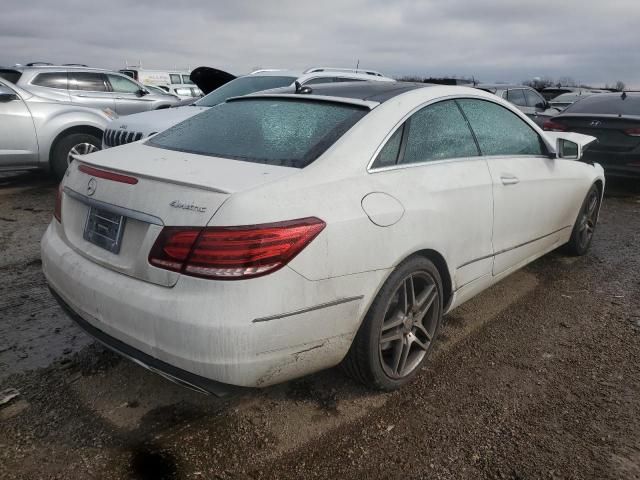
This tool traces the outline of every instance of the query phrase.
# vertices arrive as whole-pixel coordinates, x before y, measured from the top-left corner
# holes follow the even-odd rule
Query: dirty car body
[[[54,294],[88,331],[131,358],[184,383],[217,393],[222,386],[263,387],[337,365],[344,359],[375,301],[395,271],[417,256],[432,260],[442,281],[441,311],[446,313],[530,261],[567,242],[587,191],[595,185],[605,186],[601,167],[558,156],[557,149],[563,134],[546,135],[522,113],[497,96],[467,87],[375,82],[314,86],[311,94],[266,93],[231,99],[146,141],[77,158],[61,186],[56,214],[42,240],[43,271]],[[593,138],[571,133],[569,137],[580,149]]]

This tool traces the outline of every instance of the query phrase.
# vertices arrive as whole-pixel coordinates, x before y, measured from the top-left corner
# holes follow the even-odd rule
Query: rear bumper
[[[131,277],[101,266],[70,247],[63,239],[62,227],[54,220],[45,233],[42,242],[43,271],[50,286],[76,321],[92,335],[126,356],[176,379],[208,391],[217,390],[219,384],[247,387],[267,386],[337,365],[346,354],[369,304],[387,275],[387,270],[376,271],[311,282],[287,267],[267,276],[244,281],[221,282],[182,276],[173,287],[165,287]]]
[[[239,391],[240,387],[225,384],[208,379],[170,365],[142,352],[107,334],[90,324],[71,308],[54,289],[50,287],[50,292],[70,318],[82,329],[105,346],[119,354],[150,370],[163,376],[171,381],[205,394],[213,394],[220,397]]]

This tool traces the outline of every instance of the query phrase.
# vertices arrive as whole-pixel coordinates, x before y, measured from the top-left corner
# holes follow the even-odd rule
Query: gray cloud
[[[484,81],[519,81],[536,76],[567,77],[594,84],[612,83],[618,79],[640,88],[640,4],[635,0],[619,0],[615,2],[539,0],[535,2],[504,0],[393,0],[329,0],[306,2],[296,0],[252,1],[246,0],[224,1],[112,0],[105,2],[70,0],[30,0],[4,0],[0,22],[0,65],[31,61],[76,62],[111,68],[138,61],[151,68],[165,68],[209,65],[239,73],[258,67],[302,68],[314,65],[353,66],[359,58],[360,64],[393,75],[472,75]]]

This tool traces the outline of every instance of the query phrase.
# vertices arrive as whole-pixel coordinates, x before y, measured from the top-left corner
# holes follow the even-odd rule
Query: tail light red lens
[[[627,128],[629,129],[625,129],[624,131],[627,135],[636,137],[640,137],[640,128]]]
[[[62,211],[62,199],[63,189],[62,182],[58,185],[56,197],[54,211],[54,217],[57,221],[61,223],[62,214],[61,209]]]
[[[165,227],[154,244],[149,257],[149,262],[155,266],[193,276],[224,280],[245,279],[268,274],[284,266],[306,247],[327,226],[323,221],[314,217],[289,221],[251,226],[231,227],[206,227],[201,229],[188,227]]]
[[[565,125],[555,122],[551,120],[548,120],[543,123],[543,129],[547,131],[567,131],[568,129]]]

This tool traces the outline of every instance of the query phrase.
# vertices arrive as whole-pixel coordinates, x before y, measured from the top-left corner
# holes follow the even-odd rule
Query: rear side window
[[[526,100],[524,95],[524,91],[521,89],[514,89],[512,90],[508,90],[507,95],[507,100],[515,105],[522,106],[527,106]]]
[[[458,102],[469,122],[478,142],[482,155],[488,156],[497,155],[545,155],[545,150],[541,140],[537,133],[524,121],[514,113],[501,106],[489,101],[470,99],[459,99]]]
[[[397,162],[400,150],[402,137],[404,129],[404,125],[399,128],[396,131],[380,151],[371,168],[381,168],[395,165]]]
[[[182,84],[181,77],[179,74],[170,74],[170,80],[171,84]]]
[[[218,105],[175,126],[157,135],[148,141],[149,145],[172,150],[272,165],[303,168],[315,160],[368,112],[366,108],[347,104],[308,100],[276,98],[257,98],[232,101]]]
[[[187,84],[194,84],[194,82],[190,79],[190,75],[182,75],[182,83]]]
[[[67,72],[48,72],[46,73],[39,73],[31,82],[32,85],[40,86],[44,87],[60,89],[67,89],[68,82],[67,79]]]
[[[479,155],[478,149],[468,125],[454,100],[449,100],[430,105],[420,110],[411,117],[408,126],[408,132],[404,154],[398,163],[413,163],[446,159],[470,157]]]
[[[69,82],[69,90],[93,91],[100,92],[108,91],[107,86],[107,80],[105,75],[100,73],[84,72],[68,72]]]
[[[16,84],[19,80],[21,76],[21,72],[15,70],[5,69],[0,69],[0,78],[2,78],[12,83]]]

